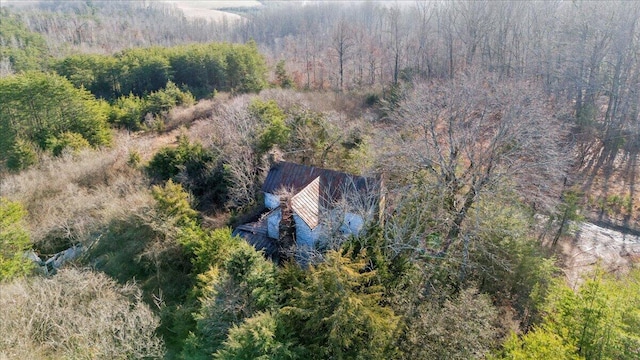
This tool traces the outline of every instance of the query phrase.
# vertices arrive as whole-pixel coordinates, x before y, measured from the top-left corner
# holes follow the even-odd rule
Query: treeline
[[[197,44],[166,48],[162,47],[141,48],[126,50],[114,55],[73,55],[55,62],[52,67],[57,73],[67,78],[77,87],[84,87],[98,97],[113,101],[120,96],[132,94],[140,97],[162,89],[170,81],[182,88],[191,92],[199,98],[210,96],[213,91],[228,91],[236,93],[253,92],[261,90],[266,84],[265,76],[266,68],[264,60],[253,41],[245,45],[223,43]]]
[[[4,7],[0,7],[0,40],[0,77],[5,76],[17,71],[35,70],[44,67],[48,60],[49,52],[45,38],[41,35],[28,29],[22,21],[20,16],[11,12]]]
[[[636,57],[639,33],[636,20],[640,13],[640,6],[634,2],[510,2],[503,4],[487,1],[420,2],[414,3],[367,2],[348,4],[321,1],[304,3],[268,2],[262,9],[244,14],[247,20],[237,23],[185,19],[178,9],[165,5],[142,2],[74,3],[54,2],[36,7],[11,10],[21,14],[27,28],[44,36],[52,53],[59,56],[65,54],[64,46],[75,51],[111,54],[122,49],[136,46],[165,45],[187,42],[219,41],[244,42],[254,39],[271,64],[283,59],[294,84],[300,88],[325,89],[354,89],[374,86],[389,90],[388,85],[414,79],[443,79],[479,71],[491,71],[503,78],[518,78],[541,83],[549,96],[573,103],[575,119],[579,126],[579,151],[585,154],[600,150],[605,143],[610,152],[622,148],[635,151],[638,141],[636,104],[639,100],[633,88],[640,78],[640,65]]]
[[[224,41],[228,40],[224,36],[233,24],[233,21],[224,19],[220,22],[214,22],[203,19],[186,19],[182,11],[172,4],[155,1],[117,1],[46,1],[4,5],[3,11],[18,15],[28,29],[43,36],[50,51],[57,57],[79,53],[93,53],[110,54],[134,47],[167,46],[198,42]]]
[[[163,116],[174,107],[194,105],[194,93],[198,98],[213,97],[216,91],[227,91],[233,93],[257,92],[266,85],[266,69],[264,60],[253,42],[246,45],[220,43],[164,48],[159,47],[128,50],[115,55],[74,55],[54,62],[50,67],[60,75],[35,71],[25,72],[0,78],[0,93],[4,101],[0,105],[0,159],[9,169],[21,170],[35,163],[40,152],[49,152],[58,155],[66,148],[77,150],[90,145],[96,147],[109,144],[111,135],[107,124],[132,130],[139,130],[146,127],[162,131],[165,127]]]
[[[445,79],[481,71],[493,72],[503,79],[513,78],[539,82],[550,97],[572,103],[576,121],[579,126],[576,137],[582,154],[599,151],[603,145],[610,151],[621,149],[637,152],[639,136],[637,104],[640,100],[634,88],[640,79],[640,63],[636,55],[638,50],[640,5],[635,2],[620,1],[524,2],[463,1],[399,3],[362,2],[350,5],[319,1],[300,4],[276,3],[250,15],[250,20],[234,28],[232,39],[255,39],[271,59],[284,59],[296,85],[300,87],[327,89],[346,89],[393,84],[414,79]]]
[[[220,38],[212,35],[222,33],[216,28],[203,28],[197,25],[214,26],[212,22],[185,19],[180,11],[167,4],[135,2],[102,2],[98,4],[78,2],[46,2],[34,7],[14,8],[2,7],[0,15],[3,20],[0,24],[0,75],[32,70],[53,70],[69,79],[77,86],[83,86],[98,97],[110,100],[132,93],[138,97],[163,88],[168,80],[186,87],[200,98],[211,94],[212,90],[239,92],[257,91],[264,86],[265,63],[254,42],[250,42],[246,45],[210,42]],[[137,34],[148,41],[134,41],[105,49],[100,47],[120,42],[132,34]],[[179,24],[195,26],[190,30],[179,27],[169,30],[159,30],[155,24],[164,24],[168,26]],[[119,22],[112,28],[104,29],[112,20]],[[70,51],[58,47],[62,46],[69,47],[80,46]],[[200,45],[182,45],[194,42],[207,43]],[[200,36],[194,39],[188,38],[187,33]],[[144,22],[153,20],[153,26]],[[157,37],[166,37],[163,41]]]

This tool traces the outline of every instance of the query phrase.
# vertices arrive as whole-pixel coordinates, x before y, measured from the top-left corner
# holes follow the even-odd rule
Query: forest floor
[[[575,284],[580,282],[580,277],[595,266],[599,265],[611,272],[624,272],[640,262],[640,196],[636,187],[636,183],[640,170],[640,156],[637,151],[607,151],[602,147],[586,158],[573,186],[583,194],[582,212],[583,221],[573,225],[571,234],[563,239],[558,245],[564,259],[564,270],[570,282]]]
[[[629,229],[640,229],[640,195],[636,183],[640,174],[640,149],[609,151],[602,147],[585,157],[584,163],[577,172],[575,187],[583,194],[583,205],[585,219],[602,223],[607,223]]]

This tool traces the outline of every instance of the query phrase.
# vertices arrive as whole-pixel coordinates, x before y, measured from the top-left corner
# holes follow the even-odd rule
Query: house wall
[[[313,247],[316,242],[319,238],[321,231],[321,225],[316,226],[313,230],[302,220],[303,219],[294,213],[294,218],[296,229],[296,240],[297,246],[306,246]]]
[[[322,230],[322,225],[316,226],[313,230],[304,222],[300,216],[294,213],[294,218],[296,229],[296,241],[298,246],[306,246],[313,247],[320,237]],[[358,234],[362,229],[364,225],[364,219],[358,214],[347,212],[344,216],[343,222],[340,227],[340,231],[345,234]],[[279,224],[281,220],[281,211],[275,211],[267,217],[268,237],[275,239],[279,238]],[[265,193],[265,206],[270,209],[275,209],[280,205],[278,196],[270,193]]]
[[[269,215],[267,219],[267,233],[268,237],[275,239],[278,239],[279,235],[279,225],[281,218],[281,211],[275,211]]]
[[[271,193],[265,193],[264,202],[265,200],[265,205],[268,209],[272,210],[279,206],[280,205],[280,201],[279,196],[275,195]]]
[[[345,215],[343,224],[341,225],[340,230],[345,234],[352,234],[357,235],[362,229],[364,224],[364,220],[361,216],[354,213],[347,212]]]

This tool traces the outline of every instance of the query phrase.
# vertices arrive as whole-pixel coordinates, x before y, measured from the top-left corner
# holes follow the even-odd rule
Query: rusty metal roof
[[[341,199],[344,193],[348,191],[356,191],[358,192],[371,191],[377,181],[373,179],[331,170],[288,162],[278,162],[272,166],[263,185],[262,190],[267,193],[275,193],[280,190],[292,190],[294,194],[299,192],[306,187],[313,181],[319,178],[318,188],[322,204],[326,205],[331,202]]]
[[[320,177],[318,177],[291,198],[292,210],[313,230],[319,223],[320,183]]]
[[[274,241],[268,237],[267,232],[268,234],[267,224],[264,219],[259,221],[238,226],[233,232],[233,235],[242,237],[258,251],[263,251],[266,257],[273,258],[277,251],[277,247]]]

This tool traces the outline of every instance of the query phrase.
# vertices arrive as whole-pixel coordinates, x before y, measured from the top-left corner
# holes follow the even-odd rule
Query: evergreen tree
[[[283,330],[281,323],[272,313],[264,312],[245,320],[241,325],[231,328],[227,339],[224,343],[222,348],[214,354],[214,359],[225,360],[252,360],[256,359],[263,360],[275,360],[296,359],[301,358],[299,355],[300,349],[295,347]]]
[[[544,304],[545,316],[541,325],[520,338],[511,337],[505,344],[502,356],[506,359],[541,359],[547,354],[555,352],[554,358],[575,359],[638,359],[640,355],[640,297],[640,272],[636,270],[618,279],[598,268],[594,274],[585,280],[575,292],[562,279],[558,279],[551,288]]]
[[[217,248],[220,253],[224,252],[228,254],[226,258],[214,257],[224,261],[220,263],[212,262],[208,271],[198,276],[200,283],[200,299],[201,307],[195,316],[197,323],[197,331],[189,341],[190,346],[185,349],[185,356],[190,358],[195,357],[207,358],[219,349],[227,336],[227,332],[234,326],[241,324],[244,320],[253,316],[262,311],[274,309],[279,292],[275,280],[275,266],[267,260],[250,245],[238,239],[232,242],[220,243],[231,248]]]
[[[26,212],[19,203],[12,202],[4,198],[0,197],[0,282],[8,280],[18,276],[28,275],[34,267],[33,262],[25,257],[25,252],[31,248],[31,244],[28,232],[24,229],[22,221],[25,216]]]
[[[66,133],[74,133],[73,137],[84,139],[90,145],[96,147],[109,144],[112,136],[106,121],[108,105],[98,101],[86,90],[76,88],[67,80],[58,75],[30,72],[0,79],[0,96],[3,100],[0,104],[0,161],[7,160],[5,154],[11,154],[11,150],[17,142],[21,140],[32,143],[42,150],[46,150],[62,136]],[[77,145],[78,141],[72,142]]]
[[[275,71],[276,79],[277,82],[280,87],[285,88],[290,88],[293,86],[293,82],[287,73],[285,67],[285,62],[284,60],[280,60],[276,65]]]
[[[326,257],[326,262],[311,267],[305,280],[293,288],[290,299],[280,311],[287,330],[306,351],[305,358],[320,359],[388,359],[392,356],[391,344],[400,319],[394,313],[392,309],[382,304],[382,287],[376,284],[376,272],[367,269],[365,255],[361,254],[352,259],[337,252],[329,252]]]

